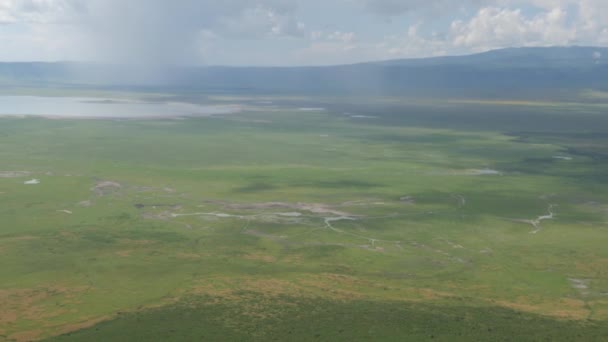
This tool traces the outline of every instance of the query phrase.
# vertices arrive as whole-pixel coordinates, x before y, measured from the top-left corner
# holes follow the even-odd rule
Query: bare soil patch
[[[298,203],[276,202],[266,202],[264,203],[240,204],[233,203],[224,205],[225,209],[242,210],[284,210],[307,211],[316,214],[330,214],[338,216],[352,216],[354,215],[341,211],[335,210],[332,205],[317,203]]]
[[[42,303],[52,297],[59,297],[63,300],[73,300],[78,294],[88,290],[84,287],[74,288],[68,288],[55,286],[46,288],[16,289],[12,289],[0,290],[0,328],[7,328],[21,321],[32,321],[44,323],[44,321],[61,315],[67,313],[62,310],[51,310]],[[10,338],[17,341],[31,341],[36,339],[41,335],[41,331],[35,330],[33,331],[24,331],[11,334]]]
[[[39,330],[35,330],[31,331],[28,331],[16,333],[9,336],[9,339],[16,342],[29,342],[39,340],[41,335],[43,334],[43,331]]]
[[[90,190],[92,191],[98,196],[105,196],[109,195],[114,194],[120,191],[123,187],[121,184],[113,181],[101,181],[96,183],[96,185]]]
[[[104,316],[102,317],[94,318],[83,321],[79,323],[65,325],[61,327],[61,328],[56,335],[62,335],[73,332],[92,327],[102,322],[109,320],[113,318],[112,316]]]
[[[132,252],[133,251],[127,250],[123,251],[119,251],[115,253],[117,255],[121,257],[130,257]]]
[[[77,202],[77,206],[82,207],[91,207],[93,204],[94,203],[90,200],[84,200],[86,201],[82,201],[78,203]]]

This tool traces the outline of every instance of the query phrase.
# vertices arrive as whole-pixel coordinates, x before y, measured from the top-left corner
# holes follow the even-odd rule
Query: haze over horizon
[[[346,64],[366,61],[468,54],[510,47],[549,46],[608,46],[608,17],[602,14],[608,12],[608,2],[599,0],[470,0],[457,2],[444,0],[337,0],[326,2],[315,0],[202,1],[186,0],[171,2],[156,0],[87,0],[0,0],[0,61],[94,61],[127,64],[172,65],[285,66]]]

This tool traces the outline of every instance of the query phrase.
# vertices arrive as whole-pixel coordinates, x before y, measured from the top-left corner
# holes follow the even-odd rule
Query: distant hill
[[[544,68],[595,67],[599,65],[608,65],[608,48],[600,47],[532,47],[530,48],[508,48],[470,55],[460,56],[450,56],[415,59],[407,59],[391,60],[383,62],[373,62],[370,64],[378,64],[390,66],[436,66],[441,65],[485,67],[490,68],[504,67],[513,68]]]
[[[203,90],[216,92],[341,94],[356,93],[414,96],[467,96],[492,97],[507,93],[515,95],[546,93],[556,94],[585,89],[608,90],[608,48],[590,47],[549,47],[545,48],[511,48],[464,56],[455,56],[415,59],[406,59],[333,66],[313,67],[202,67],[174,68],[163,70],[81,63],[0,63],[0,85],[9,86],[19,85],[38,86],[69,85],[110,86],[138,86]]]

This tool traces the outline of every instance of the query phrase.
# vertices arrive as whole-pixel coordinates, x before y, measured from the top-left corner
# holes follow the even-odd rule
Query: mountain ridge
[[[219,66],[158,68],[110,65],[78,62],[24,62],[0,63],[0,85],[7,86],[24,85],[28,86],[81,85],[108,87],[115,86],[140,86],[222,92],[329,94],[377,94],[418,96],[427,95],[467,95],[490,96],[501,92],[522,93],[533,91],[544,91],[593,89],[608,90],[608,47],[539,47],[534,48],[509,48],[462,56],[450,56],[416,59],[403,59],[331,66],[277,67],[241,67]]]

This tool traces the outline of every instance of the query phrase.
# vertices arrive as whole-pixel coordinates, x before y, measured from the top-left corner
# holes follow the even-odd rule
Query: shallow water
[[[297,109],[300,111],[309,112],[319,112],[324,111],[327,109],[320,107],[302,107]]]
[[[20,116],[27,115],[60,118],[147,118],[199,116],[207,116],[217,114],[226,114],[239,111],[239,107],[230,105],[214,106],[208,106],[176,102],[147,102],[132,100],[125,100],[72,97],[47,97],[25,96],[0,96],[0,116]]]
[[[468,170],[467,174],[468,173],[470,175],[501,175],[501,172],[496,170],[485,168],[487,169],[476,169]]]

